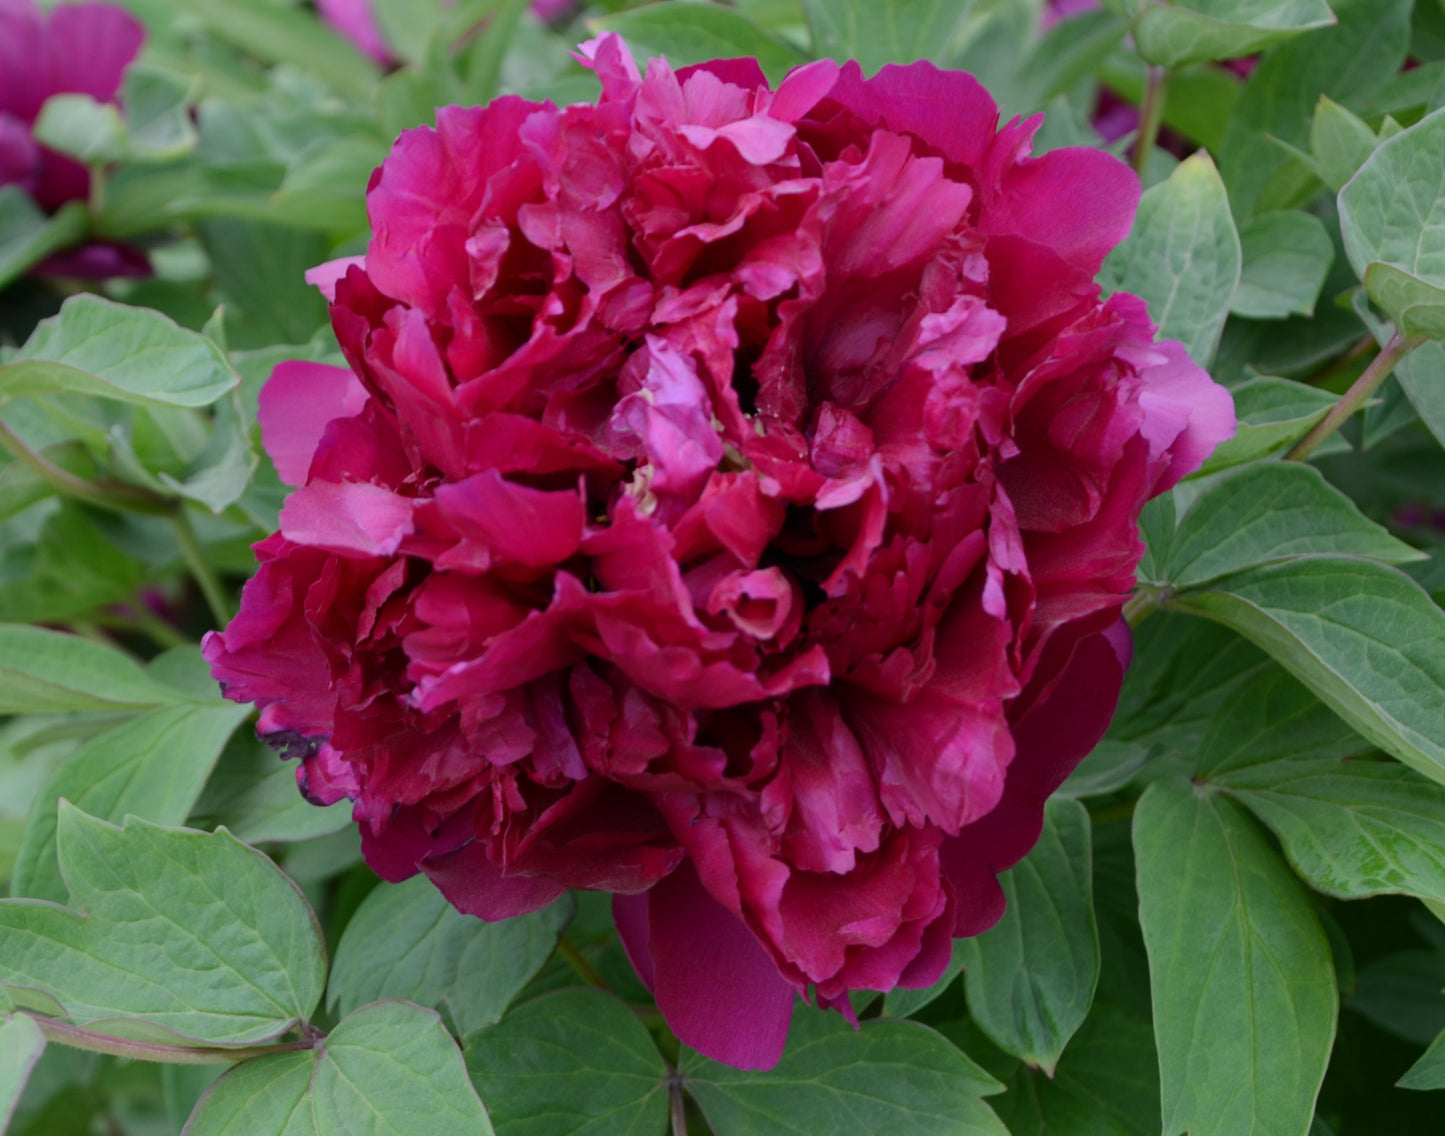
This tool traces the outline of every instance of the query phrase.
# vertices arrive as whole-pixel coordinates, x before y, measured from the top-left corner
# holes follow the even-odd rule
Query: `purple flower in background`
[[[90,174],[81,163],[41,146],[33,137],[32,128],[46,100],[57,93],[81,93],[103,102],[115,102],[124,69],[139,52],[145,34],[139,22],[122,8],[104,3],[85,3],[61,6],[48,13],[42,12],[33,0],[0,0],[0,186],[16,184],[44,209],[53,212],[68,201],[88,197]]]

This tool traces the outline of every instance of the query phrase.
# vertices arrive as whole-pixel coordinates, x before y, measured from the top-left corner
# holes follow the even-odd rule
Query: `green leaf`
[[[53,94],[42,106],[32,130],[37,141],[49,148],[72,157],[81,163],[93,165],[118,161],[125,155],[127,147],[126,129],[118,107],[111,103],[98,101],[88,94]]]
[[[1239,230],[1242,252],[1242,273],[1233,301],[1232,314],[1249,319],[1284,319],[1293,314],[1310,316],[1333,261],[1335,248],[1322,222],[1311,214],[1293,210],[1258,214]]]
[[[120,97],[128,139],[126,158],[130,161],[164,162],[178,158],[196,148],[197,134],[190,112],[190,105],[199,85],[196,77],[182,75],[133,62],[126,68]]]
[[[1259,766],[1262,776],[1269,778],[1267,767],[1297,759],[1335,759],[1362,753],[1369,747],[1362,739],[1283,668],[1272,663],[1235,688],[1217,710],[1198,745],[1192,768],[1194,779],[1222,780],[1234,785],[1236,775],[1247,777]]]
[[[964,961],[965,988],[972,1018],[998,1046],[1051,1075],[1066,1044],[1084,1021],[1092,1001],[1100,964],[1098,932],[1093,912],[1090,825],[1087,810],[1076,801],[1060,798],[1048,801],[1043,831],[1036,846],[1021,863],[999,877],[1008,903],[1000,923],[984,934],[957,942],[955,951]]]
[[[1419,346],[1397,364],[1394,374],[1419,417],[1441,445],[1445,447],[1445,382],[1440,381],[1445,372],[1445,345],[1437,341],[1429,341]]]
[[[147,712],[93,738],[73,754],[37,796],[14,869],[12,893],[64,903],[68,895],[56,855],[57,807],[62,798],[92,816],[117,823],[132,814],[160,824],[179,824],[185,820],[229,736],[250,713],[250,707],[223,703],[164,707]]]
[[[1421,560],[1426,557],[1363,515],[1349,498],[1329,484],[1315,468],[1296,462],[1267,462],[1243,466],[1222,474],[1201,493],[1180,521],[1162,582],[1181,589],[1199,586],[1217,578],[1252,567],[1312,555],[1327,554],[1367,557],[1396,565]]]
[[[1369,560],[1320,557],[1265,566],[1219,580],[1210,589],[1185,593],[1171,601],[1171,606],[1201,614],[1230,626],[1269,652],[1365,738],[1436,781],[1445,782],[1445,740],[1438,725],[1445,719],[1445,614],[1415,582],[1401,572]]]
[[[1136,1019],[1107,1004],[1096,1004],[1081,1030],[1071,1042],[1052,1077],[1021,1065],[1010,1082],[1008,1094],[991,1102],[1013,1136],[1066,1136],[1074,1133],[1104,1136],[1158,1136],[1160,1112],[1158,1060],[1150,1024]]]
[[[1336,21],[1326,0],[1180,0],[1168,3],[1149,3],[1142,6],[1132,28],[1138,52],[1149,63],[1172,68],[1191,62],[1235,58],[1253,54],[1299,33],[1332,25]]]
[[[129,403],[194,407],[207,406],[240,382],[223,353],[205,337],[183,328],[154,310],[128,307],[89,293],[68,298],[58,315],[41,322],[8,366],[0,367],[0,400],[34,394],[93,395]]]
[[[323,80],[340,93],[363,103],[370,98],[380,77],[378,68],[343,36],[330,30],[307,11],[262,0],[180,0],[177,6],[197,16],[216,37],[264,61],[279,63],[290,63]]]
[[[906,1132],[926,1132],[933,1136],[1007,1136],[1007,1130],[980,1097],[1001,1090],[1002,1086],[938,1033],[914,1021],[867,1020],[857,1032],[840,1015],[799,1007],[794,1015],[786,1051],[775,1068],[763,1072],[732,1069],[685,1048],[678,1064],[685,1085],[718,1136],[894,1136]]]
[[[1131,292],[1145,300],[1162,338],[1179,338],[1196,362],[1209,366],[1241,276],[1241,249],[1223,185],[1208,154],[1202,151],[1180,163],[1168,179],[1144,193],[1130,237],[1113,251],[1105,261],[1099,277],[1106,290]]]
[[[255,1043],[276,1038],[309,1017],[320,998],[325,978],[325,954],[318,923],[298,888],[263,855],[223,831],[213,834],[159,826],[132,816],[121,829],[61,803],[58,836],[60,862],[76,911],[32,898],[0,901],[0,981],[12,987],[35,989],[55,999],[74,1022],[109,1034],[181,1037],[218,1045]]]
[[[45,1049],[46,1041],[38,1026],[29,1016],[22,1014],[6,1014],[13,1006],[0,987],[0,1132],[6,1131],[32,1070]]]
[[[742,13],[710,3],[656,3],[594,20],[597,27],[622,34],[640,63],[651,56],[664,55],[674,69],[714,59],[744,56],[754,57],[771,80],[778,81],[790,69],[808,60],[793,46],[774,37]]]
[[[1422,1056],[1397,1082],[1398,1087],[1413,1090],[1428,1090],[1445,1088],[1445,1032],[1442,1032],[1430,1045]]]
[[[1396,892],[1445,902],[1445,789],[1391,761],[1342,761],[1325,759],[1277,762],[1231,773],[1219,782],[1275,832],[1295,870],[1317,890],[1346,900]]]
[[[239,839],[249,843],[309,841],[345,829],[352,823],[352,805],[344,800],[322,808],[308,802],[298,789],[295,762],[279,760],[275,752],[251,739],[236,739],[224,752],[195,804],[188,822],[195,827],[213,828],[223,824]]]
[[[547,961],[555,948],[558,935],[571,919],[575,905],[568,897],[532,914],[490,923],[457,912],[424,875],[397,885],[382,884],[368,895],[348,924],[337,951],[328,988],[327,1007],[344,1014],[369,1001],[401,996],[444,1011],[462,1037],[500,1021],[510,1003]]]
[[[815,56],[844,61],[855,58],[868,76],[886,64],[945,59],[957,47],[956,39],[965,26],[973,4],[942,0],[803,0]]]
[[[491,1136],[493,1129],[485,1109],[468,1081],[460,1052],[435,1013],[407,1002],[393,1001],[368,1004],[342,1020],[314,1052],[269,1056],[244,1062],[222,1076],[203,1096],[183,1131],[183,1136],[330,1136],[342,1133],[365,1133],[381,1136]]]
[[[17,185],[0,186],[0,289],[6,286],[52,253],[73,245],[84,237],[89,227],[89,213],[84,203],[77,201],[69,202],[52,216],[47,216]]]
[[[189,700],[184,693],[152,679],[136,662],[118,650],[70,634],[30,625],[0,623],[0,714],[133,710],[169,705]]]
[[[481,1093],[502,1136],[609,1136],[613,1133],[661,1133],[666,1125],[668,1068],[639,1019],[619,999],[596,989],[567,989],[517,1005],[500,1023],[466,1038],[467,1071]]]
[[[1396,75],[1405,59],[1410,39],[1411,0],[1334,0],[1338,25],[1296,38],[1268,54],[1251,75],[1235,105],[1218,153],[1221,170],[1236,217],[1243,221],[1257,212],[1303,205],[1319,185],[1315,171],[1292,155],[1308,149],[1313,118],[1321,94],[1342,104],[1357,108]]]
[[[1334,1038],[1338,1005],[1330,948],[1307,895],[1278,859],[1252,821],[1233,802],[1203,793],[1186,781],[1155,781],[1140,799],[1134,818],[1141,922],[1147,949],[1160,1065],[1164,1131],[1199,1136],[1232,1136],[1244,1132],[1305,1136]]]
[[[1314,117],[1310,137],[1310,149],[1318,165],[1322,179],[1332,192],[1337,193],[1355,174],[1373,152],[1377,144],[1376,135],[1365,122],[1346,108],[1325,95],[1321,95]]]
[[[1205,475],[1258,459],[1283,450],[1305,435],[1336,403],[1337,395],[1302,383],[1271,377],[1263,377],[1250,380],[1232,389],[1237,420],[1236,434],[1217,448],[1199,472]]]
[[[1407,334],[1445,332],[1445,181],[1439,172],[1445,164],[1445,109],[1431,114],[1409,129],[1380,144],[1339,195],[1341,227],[1348,259],[1374,302]]]

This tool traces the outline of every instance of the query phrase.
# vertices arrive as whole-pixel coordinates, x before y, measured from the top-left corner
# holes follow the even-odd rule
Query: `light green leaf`
[[[1180,163],[1168,179],[1143,194],[1131,236],[1106,258],[1098,279],[1108,291],[1129,291],[1145,300],[1162,338],[1179,338],[1196,362],[1209,366],[1241,276],[1241,249],[1224,188],[1208,154],[1202,151]]]
[[[1319,187],[1313,161],[1303,165],[1293,154],[1308,150],[1313,117],[1321,94],[1355,109],[1397,75],[1409,49],[1412,0],[1333,0],[1338,25],[1300,37],[1271,51],[1253,72],[1234,108],[1217,156],[1236,217],[1243,221],[1257,212],[1301,206]]]
[[[200,84],[196,77],[177,74],[140,63],[133,63],[126,68],[120,97],[128,138],[126,157],[129,161],[165,162],[180,157],[194,149],[197,141],[197,133],[188,107]]]
[[[0,623],[0,714],[138,710],[188,701],[184,693],[150,678],[138,664],[118,650],[69,634],[29,625]]]
[[[1250,380],[1232,389],[1238,425],[1234,437],[1221,444],[1201,468],[1200,475],[1207,475],[1281,451],[1298,440],[1333,407],[1338,398],[1335,394],[1301,383],[1270,376]]]
[[[1334,259],[1334,246],[1322,222],[1314,215],[1295,210],[1259,214],[1239,229],[1243,262],[1240,283],[1233,300],[1232,315],[1253,319],[1284,319],[1294,314],[1312,316],[1315,304]]]
[[[352,803],[344,800],[322,808],[307,801],[298,789],[295,762],[280,760],[275,752],[256,741],[236,739],[222,755],[193,809],[189,823],[196,827],[213,828],[223,823],[236,837],[248,843],[293,842],[313,839],[340,831],[352,823]]]
[[[890,1136],[906,1132],[926,1132],[933,1136],[1007,1136],[1007,1130],[980,1096],[1000,1091],[1003,1087],[939,1034],[918,1022],[885,1020],[865,1021],[857,1032],[838,1015],[801,1007],[794,1014],[786,1052],[775,1068],[762,1072],[732,1069],[684,1048],[679,1064],[686,1088],[701,1108],[717,1136]]]
[[[640,63],[653,56],[664,55],[673,69],[715,59],[744,56],[756,58],[773,83],[778,81],[793,67],[808,61],[796,47],[772,36],[743,13],[709,3],[656,3],[594,20],[597,27],[621,34]]]
[[[886,64],[943,59],[956,47],[956,38],[963,30],[973,5],[972,0],[961,3],[944,0],[803,0],[815,56],[844,61],[855,58],[868,76]]]
[[[1395,762],[1362,760],[1342,761],[1325,759],[1275,762],[1227,774],[1218,782],[1276,832],[1291,864],[1315,889],[1347,900],[1394,892],[1445,902],[1445,789]]]
[[[69,202],[52,216],[47,216],[17,185],[0,186],[0,289],[4,287],[52,253],[73,245],[84,237],[89,227],[89,216],[85,204],[77,201]]]
[[[308,1090],[319,1059],[309,1053],[288,1053],[266,1056],[242,1062],[225,1073],[203,1094],[182,1131],[182,1136],[323,1136],[316,1122]]]
[[[1276,856],[1253,822],[1233,802],[1203,793],[1186,781],[1155,781],[1140,799],[1134,818],[1141,923],[1147,948],[1160,1066],[1164,1132],[1206,1136],[1234,1136],[1245,1131],[1270,1136],[1306,1136],[1334,1038],[1338,1004],[1330,947],[1305,892]]]
[[[1445,614],[1414,581],[1395,569],[1368,560],[1322,557],[1283,562],[1223,578],[1206,590],[1183,593],[1169,603],[1228,625],[1270,653],[1365,738],[1436,781],[1445,782],[1445,740],[1439,725],[1445,718]]]
[[[408,1002],[390,1001],[366,1005],[341,1021],[314,1052],[270,1056],[244,1062],[225,1074],[204,1094],[183,1131],[183,1136],[338,1136],[355,1133],[380,1136],[493,1136],[488,1114],[467,1079],[461,1053],[436,1014]]]
[[[1348,258],[1373,301],[1407,334],[1445,332],[1445,173],[1445,113],[1445,109],[1429,115],[1414,126],[1382,143],[1339,194],[1341,228]]]
[[[46,1041],[38,1026],[28,1015],[6,1013],[14,1007],[0,989],[0,1037],[0,1132],[5,1132],[33,1068],[45,1049]]]
[[[1394,374],[1418,415],[1438,441],[1445,447],[1445,345],[1437,341],[1429,341],[1419,346],[1397,364]]]
[[[64,903],[68,895],[56,855],[57,807],[62,798],[92,816],[117,823],[132,814],[163,825],[183,823],[229,736],[250,713],[250,707],[220,703],[164,707],[149,711],[91,739],[71,756],[36,798],[13,873],[12,894]]]
[[[1326,0],[1174,0],[1168,3],[1148,3],[1141,6],[1132,28],[1138,52],[1149,63],[1172,68],[1188,63],[1247,56],[1305,31],[1329,26],[1336,21]]]
[[[1365,122],[1348,109],[1325,95],[1321,95],[1314,116],[1310,137],[1310,149],[1318,165],[1322,179],[1332,192],[1338,192],[1355,174],[1373,152],[1377,144],[1376,135]]]
[[[328,989],[327,1006],[343,1014],[371,1000],[402,996],[444,1011],[462,1037],[500,1021],[509,1004],[552,955],[559,934],[572,917],[575,905],[569,897],[528,915],[491,923],[457,912],[424,875],[397,885],[382,884],[371,892],[354,914],[338,947]]]
[[[1442,1032],[1431,1044],[1422,1056],[1401,1078],[1397,1083],[1398,1087],[1415,1090],[1445,1089],[1445,1032]]]
[[[981,935],[957,941],[954,952],[964,960],[965,988],[973,1020],[1002,1048],[1051,1075],[1066,1044],[1083,1022],[1091,1005],[1100,965],[1098,932],[1093,912],[1090,825],[1087,810],[1076,801],[1058,797],[1048,802],[1042,834],[1028,857],[999,878],[1008,902],[1000,924]]]
[[[661,1134],[667,1121],[667,1067],[637,1016],[612,995],[593,989],[567,989],[517,1005],[499,1024],[466,1038],[467,1069],[503,1136],[610,1136],[614,1133]]]
[[[102,103],[87,94],[53,94],[43,105],[33,127],[36,140],[51,149],[70,156],[85,164],[103,164],[118,161],[125,155],[127,147],[126,129],[118,107],[111,103]]]
[[[1311,555],[1326,554],[1367,557],[1396,565],[1425,559],[1424,554],[1393,537],[1388,531],[1363,515],[1349,498],[1326,481],[1316,468],[1296,462],[1266,462],[1239,467],[1220,476],[1193,502],[1179,524],[1162,582],[1181,589],[1202,585],[1224,575],[1260,565]]]
[[[183,328],[154,310],[128,307],[88,293],[68,298],[58,315],[41,322],[9,366],[0,367],[0,400],[34,394],[91,395],[132,403],[196,407],[207,406],[240,382],[223,353],[205,337]]]
[[[322,994],[326,957],[318,923],[298,888],[265,857],[223,831],[213,834],[161,826],[133,817],[120,829],[61,803],[58,837],[60,862],[76,910],[33,899],[0,900],[0,981],[15,988],[32,988],[56,1000],[75,1023],[122,1037],[141,1029],[149,1037],[171,1035],[215,1045],[248,1044],[276,1038],[308,1018]]]

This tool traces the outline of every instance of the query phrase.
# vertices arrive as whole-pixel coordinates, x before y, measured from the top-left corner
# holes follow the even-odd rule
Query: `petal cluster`
[[[45,13],[33,0],[0,0],[0,188],[15,185],[45,211],[53,212],[71,200],[86,200],[90,191],[90,174],[84,165],[37,142],[32,129],[46,100],[59,93],[86,94],[103,103],[116,101],[124,70],[140,51],[145,33],[141,25],[127,10],[112,4],[93,2],[60,5]],[[143,253],[127,246],[106,242],[95,242],[51,256],[37,271],[47,274],[99,279],[114,276],[148,275],[151,269]]]
[[[300,763],[301,790],[318,803],[352,799],[368,863],[390,881],[423,871],[459,909],[493,920],[532,910],[570,887],[610,890],[623,943],[680,1038],[721,1061],[767,1067],[779,1057],[796,992],[847,1013],[849,990],[929,985],[946,965],[952,937],[986,930],[1004,908],[996,878],[1038,838],[1044,801],[1107,728],[1129,653],[1118,613],[1134,582],[1141,504],[1194,469],[1234,427],[1231,399],[1172,342],[1157,343],[1143,303],[1092,282],[1106,253],[1128,233],[1139,190],[1132,172],[1097,150],[1029,151],[1037,120],[999,125],[995,104],[972,77],[915,63],[865,79],[855,64],[811,63],[771,89],[752,60],[638,71],[619,38],[607,35],[582,48],[603,89],[598,104],[559,108],[515,98],[439,111],[436,128],[404,133],[368,190],[374,236],[365,257],[317,271],[349,369],[283,363],[261,394],[263,439],[291,493],[234,622],[204,647],[229,696],[261,706],[260,733]]]

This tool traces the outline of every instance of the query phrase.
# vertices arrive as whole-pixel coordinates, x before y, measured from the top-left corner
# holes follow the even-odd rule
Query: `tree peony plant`
[[[781,1053],[796,992],[850,1015],[849,991],[932,984],[948,962],[951,937],[982,932],[1003,913],[997,876],[1036,841],[1044,801],[1104,733],[1130,652],[1120,613],[1142,551],[1135,524],[1142,504],[1190,473],[1235,426],[1231,398],[1173,342],[1156,343],[1143,302],[1094,284],[1102,259],[1129,231],[1140,188],[1114,157],[1080,148],[1029,156],[1038,118],[1005,124],[975,79],[918,62],[864,79],[856,64],[810,63],[772,89],[750,59],[639,73],[621,40],[608,34],[581,49],[603,85],[599,103],[560,108],[506,96],[483,108],[442,108],[436,126],[404,133],[368,190],[374,234],[365,257],[318,271],[349,368],[281,364],[260,396],[264,443],[292,491],[235,620],[204,649],[229,697],[261,706],[260,733],[300,764],[301,790],[319,804],[351,798],[368,863],[388,881],[424,872],[458,909],[492,920],[534,910],[570,887],[610,890],[623,943],[679,1039],[735,1066],[769,1067]]]

